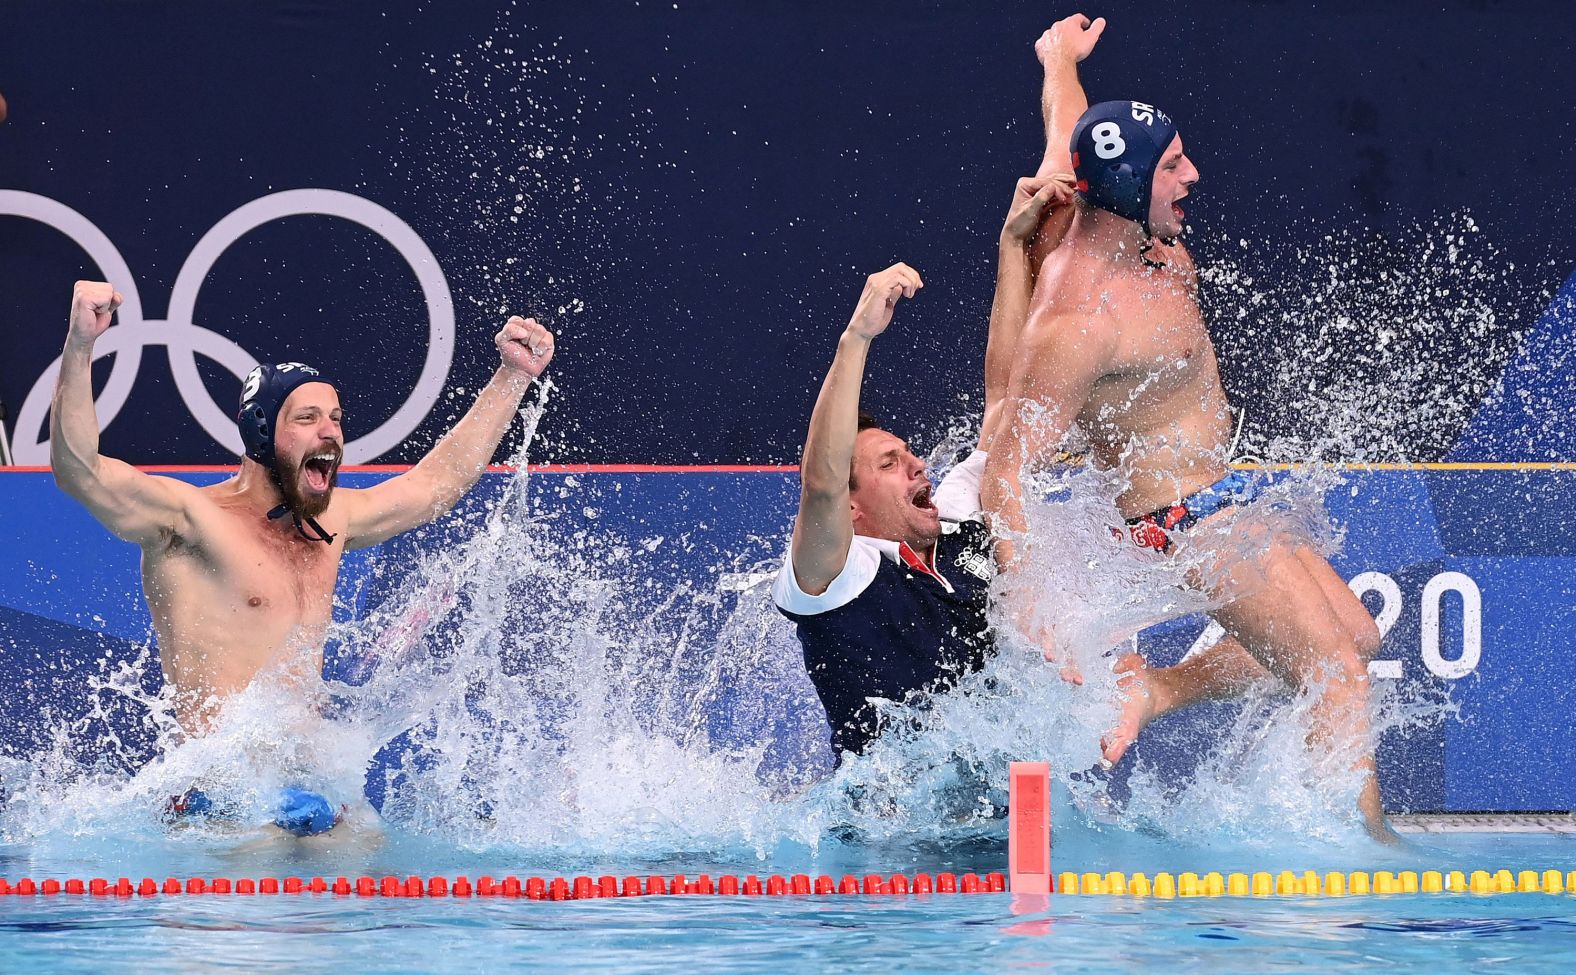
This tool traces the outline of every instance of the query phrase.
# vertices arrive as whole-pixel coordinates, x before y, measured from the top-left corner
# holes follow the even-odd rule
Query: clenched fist
[[[494,338],[505,367],[534,379],[542,373],[552,358],[554,347],[554,336],[533,318],[524,318],[512,316]]]
[[[68,342],[90,348],[109,326],[114,312],[123,302],[123,296],[108,282],[77,281],[74,287],[69,323]]]
[[[1092,21],[1082,14],[1078,13],[1058,21],[1035,42],[1035,51],[1042,64],[1048,64],[1052,58],[1069,60],[1074,63],[1083,61],[1093,50],[1107,24],[1103,17]]]
[[[896,303],[903,297],[912,297],[924,285],[918,273],[906,264],[898,263],[869,277],[848,327],[849,333],[868,341],[882,333],[890,323]]]

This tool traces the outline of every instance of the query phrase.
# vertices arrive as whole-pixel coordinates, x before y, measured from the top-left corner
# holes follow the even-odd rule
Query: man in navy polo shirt
[[[978,520],[944,522],[934,502],[925,464],[901,439],[880,428],[857,408],[869,344],[889,326],[896,303],[924,286],[917,272],[901,263],[869,277],[822,388],[812,416],[801,465],[801,503],[789,555],[773,589],[777,605],[797,626],[807,668],[827,712],[835,751],[861,751],[878,731],[868,698],[901,701],[914,692],[947,688],[961,675],[982,667],[990,643],[985,609],[993,566],[988,529]]]

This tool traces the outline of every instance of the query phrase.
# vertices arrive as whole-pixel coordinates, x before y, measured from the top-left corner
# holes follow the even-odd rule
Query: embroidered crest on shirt
[[[956,559],[955,564],[970,574],[984,581],[990,581],[994,574],[994,564],[992,559],[988,556],[979,552],[966,550],[960,553]]]

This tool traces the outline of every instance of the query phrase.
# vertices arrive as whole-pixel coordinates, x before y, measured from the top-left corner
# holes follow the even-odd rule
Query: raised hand
[[[106,282],[78,281],[74,287],[69,323],[68,342],[90,348],[109,326],[115,311],[124,300],[122,295]]]
[[[533,318],[512,316],[495,336],[495,343],[499,350],[504,367],[535,379],[545,370],[553,355],[554,341],[553,335]]]
[[[1052,58],[1069,59],[1074,63],[1081,62],[1091,53],[1106,26],[1105,18],[1097,18],[1092,21],[1080,12],[1058,21],[1035,42],[1035,51],[1042,64],[1047,64]]]
[[[912,297],[924,285],[918,273],[906,264],[898,263],[869,277],[849,324],[848,332],[868,341],[882,333],[890,323],[896,303],[903,297]]]
[[[1072,175],[1056,174],[1051,176],[1022,178],[1018,180],[1013,201],[1003,228],[1003,237],[1025,243],[1033,238],[1047,210],[1068,205],[1073,200],[1074,182]]]

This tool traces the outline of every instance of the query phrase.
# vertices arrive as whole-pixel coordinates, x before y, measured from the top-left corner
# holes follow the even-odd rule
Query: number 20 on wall
[[[1472,578],[1460,572],[1448,571],[1434,576],[1423,587],[1421,599],[1420,652],[1422,661],[1432,675],[1446,680],[1457,680],[1474,672],[1481,657],[1482,635],[1482,602],[1480,589]],[[1350,579],[1349,586],[1359,598],[1372,591],[1379,594],[1382,603],[1374,620],[1382,638],[1387,636],[1402,612],[1403,597],[1398,584],[1388,575],[1378,572],[1365,572]],[[1455,592],[1461,600],[1461,644],[1459,654],[1452,659],[1445,658],[1441,649],[1441,616],[1443,597],[1448,592]],[[1375,660],[1369,664],[1370,673],[1374,678],[1396,679],[1402,677],[1402,662],[1398,660]]]

